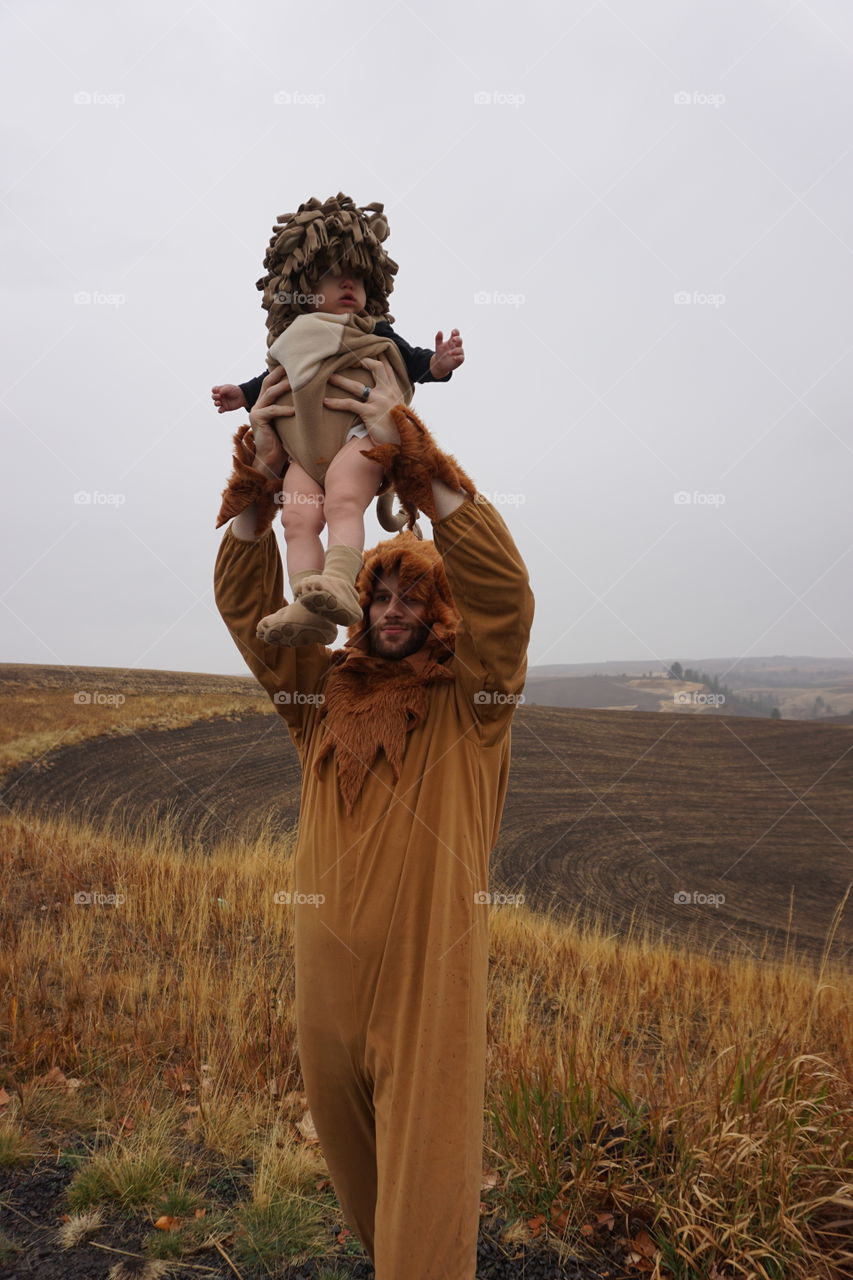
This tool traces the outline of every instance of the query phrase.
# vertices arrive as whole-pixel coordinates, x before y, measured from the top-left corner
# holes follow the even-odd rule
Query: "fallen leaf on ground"
[[[645,1229],[641,1228],[635,1235],[631,1241],[632,1248],[641,1255],[648,1258],[654,1257],[658,1252],[658,1248]]]
[[[306,1111],[302,1119],[296,1126],[304,1138],[306,1142],[315,1143],[319,1141],[314,1123],[309,1111]]]

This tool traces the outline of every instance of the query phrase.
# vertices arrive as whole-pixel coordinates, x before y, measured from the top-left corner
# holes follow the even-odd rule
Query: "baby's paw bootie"
[[[256,630],[257,638],[267,643],[273,643],[285,646],[296,646],[316,643],[329,644],[337,637],[337,627],[333,621],[306,608],[298,598],[293,601],[276,612],[261,619]],[[311,570],[294,574],[289,580],[294,597],[298,596],[302,584],[306,579],[316,577],[315,571]]]
[[[364,560],[360,549],[339,544],[326,549],[323,573],[306,575],[301,581],[297,595],[299,604],[303,605],[317,617],[348,626],[362,621],[363,612],[358,594],[355,589],[355,581]]]

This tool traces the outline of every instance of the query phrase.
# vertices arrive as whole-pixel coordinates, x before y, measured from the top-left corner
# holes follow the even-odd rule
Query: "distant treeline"
[[[721,683],[716,676],[687,667],[683,668],[680,663],[674,662],[669,669],[669,676],[673,679],[705,684],[712,693],[723,695],[724,700],[717,709],[722,713],[744,716],[780,718],[779,700],[775,694],[761,695],[738,695],[728,686]]]

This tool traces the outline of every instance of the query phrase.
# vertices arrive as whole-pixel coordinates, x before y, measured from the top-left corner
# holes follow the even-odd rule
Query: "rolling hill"
[[[666,938],[693,945],[776,955],[784,949],[790,909],[789,947],[817,958],[836,910],[853,879],[853,735],[849,723],[748,718],[720,714],[663,716],[656,710],[609,710],[523,705],[514,718],[512,771],[500,838],[492,857],[493,887],[524,894],[527,903],[543,910],[603,916],[621,934],[633,919],[645,921]],[[226,833],[254,833],[269,821],[273,832],[291,827],[299,817],[299,763],[284,724],[265,701],[247,697],[246,709],[173,728],[126,730],[58,748],[7,773],[0,784],[2,802],[14,811],[56,812],[65,809],[100,823],[155,824],[168,811],[177,815],[187,843],[208,848]],[[163,688],[198,686],[199,716],[223,678],[159,672]],[[832,953],[847,956],[853,946],[853,906],[848,904],[839,923]],[[158,673],[144,673],[150,690],[156,688]],[[5,685],[5,697],[15,697],[14,681]],[[124,674],[129,688],[139,673]]]

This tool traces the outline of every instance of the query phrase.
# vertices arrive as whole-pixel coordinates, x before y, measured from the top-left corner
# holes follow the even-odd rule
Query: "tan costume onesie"
[[[327,381],[335,372],[371,387],[376,383],[370,370],[358,364],[366,357],[383,359],[396,381],[401,402],[411,403],[414,391],[398,348],[390,339],[374,334],[376,318],[351,314],[340,315],[319,312],[297,316],[269,347],[267,362],[270,369],[283,365],[292,389],[278,396],[277,403],[295,406],[295,417],[277,417],[272,424],[287,452],[318,484],[323,485],[327,468],[334,456],[351,436],[368,434],[358,414],[324,406],[323,397],[354,398],[350,392]]]
[[[257,620],[283,604],[283,570],[271,527],[255,542],[238,540],[228,525],[214,569],[216,603],[250,669],[276,704],[300,756],[303,776],[294,890],[323,897],[321,905],[295,905],[296,1012],[299,1054],[309,1105],[343,1212],[372,1259],[378,1280],[474,1280],[482,1163],[489,907],[479,900],[489,883],[489,854],[497,839],[508,780],[511,718],[524,682],[533,604],[526,567],[503,520],[491,503],[469,495],[455,512],[433,523],[434,545],[407,531],[367,552],[358,583],[365,614],[342,651],[315,644],[288,648],[263,643],[254,636]],[[367,609],[373,590],[372,570],[399,567],[401,591],[411,585],[429,604],[430,637],[409,659],[390,660],[368,654]]]

